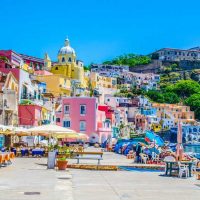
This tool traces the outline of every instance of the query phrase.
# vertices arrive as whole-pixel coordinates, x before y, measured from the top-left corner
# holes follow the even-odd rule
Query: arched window
[[[62,62],[65,62],[65,58],[63,56],[62,58]]]
[[[68,62],[71,62],[72,61],[71,57],[69,57]]]

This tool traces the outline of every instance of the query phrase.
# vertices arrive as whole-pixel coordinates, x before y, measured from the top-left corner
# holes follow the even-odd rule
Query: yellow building
[[[102,88],[102,87],[104,88],[117,89],[117,78],[103,76],[96,72],[91,72],[90,77],[91,81],[91,85],[93,89],[98,88]]]
[[[171,125],[170,123],[170,119],[173,121],[174,125],[177,125],[179,121],[183,123],[184,124],[193,124],[196,122],[195,118],[194,113],[195,112],[191,111],[189,106],[184,106],[176,104],[168,104],[154,103],[153,102],[152,107],[157,109],[157,117],[162,120],[165,127],[169,127]]]
[[[62,75],[68,78],[78,80],[83,88],[85,86],[84,71],[83,62],[76,60],[76,54],[74,50],[70,45],[69,39],[66,39],[65,42],[65,46],[60,49],[58,55],[58,63],[54,64],[51,68],[50,70],[53,74],[57,74]],[[49,68],[51,66],[50,59],[47,54],[45,57],[45,64],[46,68]]]
[[[36,76],[36,79],[41,82],[45,82],[46,84],[47,92],[51,93],[56,97],[60,96],[61,95],[65,95],[70,96],[71,89],[71,84],[70,79],[65,76],[58,74],[54,74],[52,75],[42,75]]]

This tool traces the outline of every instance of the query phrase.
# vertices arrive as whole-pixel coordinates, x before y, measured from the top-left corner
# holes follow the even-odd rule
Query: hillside
[[[151,58],[148,56],[139,55],[133,54],[124,54],[126,55],[122,55],[115,58],[109,61],[102,62],[104,63],[102,64],[118,65],[125,65],[130,67],[131,68],[132,68],[139,65],[146,65],[150,63],[151,63]]]

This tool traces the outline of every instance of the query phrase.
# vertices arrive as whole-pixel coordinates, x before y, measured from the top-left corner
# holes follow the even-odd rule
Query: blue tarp
[[[156,145],[161,146],[165,145],[164,144],[164,142],[162,138],[153,132],[151,131],[146,131],[145,133],[145,137],[146,137],[152,142],[154,142],[155,140]]]

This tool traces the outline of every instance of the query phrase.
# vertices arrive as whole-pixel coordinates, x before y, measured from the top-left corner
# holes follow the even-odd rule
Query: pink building
[[[60,125],[64,127],[69,128],[76,131],[77,132],[86,133],[89,137],[93,137],[91,135],[96,133],[97,131],[96,116],[96,98],[84,97],[68,97],[62,99],[62,106],[58,112],[57,110],[56,117],[56,121],[57,125]]]
[[[76,131],[77,132],[86,133],[89,137],[89,142],[93,143],[98,142],[103,142],[109,137],[107,136],[111,136],[112,131],[110,121],[107,117],[107,110],[99,109],[97,108],[96,99],[97,98],[87,97],[67,97],[62,99],[62,103],[60,107],[57,109],[56,116],[56,124]]]

